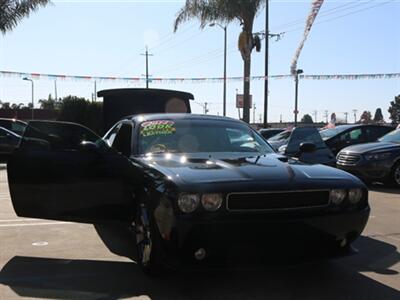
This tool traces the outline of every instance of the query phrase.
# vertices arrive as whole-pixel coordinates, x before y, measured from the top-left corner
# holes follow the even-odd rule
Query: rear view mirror
[[[99,153],[99,148],[97,144],[89,141],[82,141],[79,146],[80,151],[88,153]]]
[[[316,145],[313,143],[305,142],[300,144],[299,149],[300,153],[310,153],[315,151],[316,149]]]

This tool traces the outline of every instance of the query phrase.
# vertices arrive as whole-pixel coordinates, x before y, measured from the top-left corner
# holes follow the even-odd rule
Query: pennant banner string
[[[64,80],[89,82],[93,81],[104,82],[116,82],[141,83],[146,82],[146,79],[141,77],[112,77],[92,76],[60,75],[53,74],[31,73],[7,71],[0,71],[0,77],[9,78],[22,78],[27,77],[36,80]],[[400,73],[379,73],[377,74],[348,74],[326,75],[307,75],[303,74],[299,76],[300,79],[309,80],[350,80],[373,79],[391,79],[400,78]],[[158,83],[214,83],[221,82],[225,79],[222,77],[197,77],[189,78],[170,77],[166,78],[149,78],[149,82]],[[272,75],[268,76],[268,79],[285,79],[292,78],[292,74],[286,74],[284,75]],[[266,80],[266,76],[251,76],[250,78],[246,78],[246,80],[257,81],[262,81]],[[236,76],[238,77],[227,77],[227,81],[243,81],[244,77]]]

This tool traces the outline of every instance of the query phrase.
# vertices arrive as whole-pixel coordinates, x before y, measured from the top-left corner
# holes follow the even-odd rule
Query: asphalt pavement
[[[358,251],[356,255],[329,261],[307,262],[279,265],[260,265],[254,264],[246,267],[238,263],[225,268],[216,268],[175,272],[162,277],[150,278],[143,274],[135,262],[126,256],[134,252],[132,242],[122,231],[95,227],[89,224],[79,224],[36,219],[19,218],[14,213],[9,195],[6,171],[0,164],[0,299],[179,299],[395,299],[400,300],[400,254],[398,249],[400,245],[400,191],[376,187],[370,192],[371,216],[364,234],[354,244]],[[105,237],[109,243],[107,247],[103,241]]]

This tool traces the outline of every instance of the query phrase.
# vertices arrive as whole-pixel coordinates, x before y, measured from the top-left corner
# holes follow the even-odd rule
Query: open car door
[[[133,211],[133,202],[131,197],[134,181],[132,171],[129,160],[111,148],[99,137],[87,128],[77,124],[61,122],[39,121],[31,121],[26,129],[19,146],[10,157],[8,164],[8,178],[11,197],[14,208],[18,216],[59,220],[93,223],[110,220],[124,221],[128,220]]]
[[[334,155],[330,149],[326,145],[321,136],[316,128],[310,127],[301,127],[299,128],[295,128],[292,132],[285,150],[285,155],[293,157],[298,157],[300,161],[313,164],[323,164],[331,166],[336,166],[336,159]],[[308,153],[300,153],[299,147],[303,143],[313,143],[316,147],[314,152]]]

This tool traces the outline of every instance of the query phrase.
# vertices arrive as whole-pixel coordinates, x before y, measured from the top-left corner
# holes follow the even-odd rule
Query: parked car
[[[378,142],[352,146],[343,149],[337,156],[337,164],[338,168],[345,170],[354,174],[367,182],[375,182],[373,181],[388,183],[400,187],[400,129],[397,129],[380,138]]]
[[[0,162],[6,162],[11,153],[13,152],[18,145],[19,141],[20,141],[21,137],[13,132],[6,129],[2,127],[0,127]]]
[[[342,255],[347,253],[351,244],[363,231],[369,216],[368,192],[364,184],[353,175],[331,167],[306,164],[277,154],[259,134],[245,123],[230,118],[189,114],[146,114],[125,118],[113,126],[102,139],[85,127],[72,123],[33,121],[29,123],[19,147],[10,158],[8,166],[9,187],[14,208],[18,216],[93,223],[108,221],[121,222],[135,226],[138,262],[145,272],[157,272],[165,266],[176,266],[176,262],[187,261],[201,263],[228,252],[231,247],[242,245],[250,251],[252,243],[267,250],[278,249],[294,256],[305,248],[308,255]],[[301,149],[308,151],[304,144]]]
[[[334,128],[324,129],[320,131],[320,133],[324,141],[334,154],[336,155],[344,148],[353,145],[360,144],[377,141],[379,138],[393,130],[394,128],[390,126],[381,125],[365,124],[356,124],[354,125],[339,125]]]
[[[0,118],[0,127],[2,127],[17,134],[17,135],[22,136],[23,133],[27,125],[27,123],[20,120],[14,119]]]
[[[288,129],[272,137],[267,140],[270,145],[276,150],[274,151],[278,151],[280,147],[287,144],[289,140],[291,133],[293,129]]]
[[[264,138],[265,139],[267,140],[276,135],[286,130],[287,129],[281,128],[263,128],[265,129],[260,129],[259,132]]]

